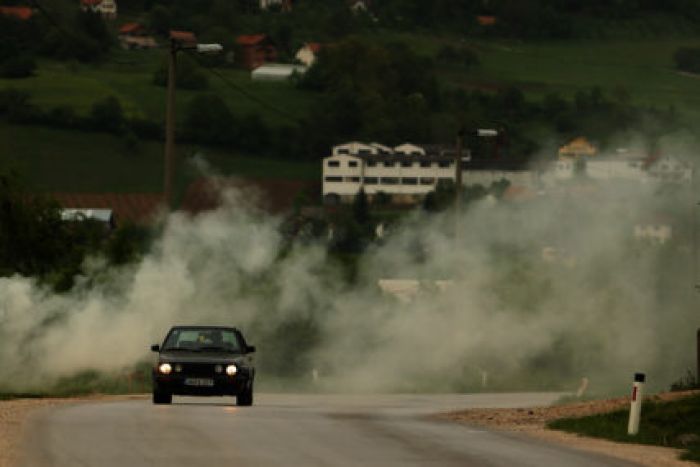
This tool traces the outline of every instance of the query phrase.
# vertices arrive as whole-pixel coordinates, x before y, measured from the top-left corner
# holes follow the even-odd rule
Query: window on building
[[[401,164],[402,167],[407,167],[409,168],[413,166],[413,162],[411,161],[402,161]]]
[[[378,184],[378,178],[376,177],[364,177],[364,183],[368,185],[374,185]]]
[[[356,167],[358,166],[358,162],[356,161],[349,161],[349,164],[348,162],[349,167]]]
[[[382,177],[380,181],[381,184],[388,185],[395,185],[399,183],[399,178],[397,177]]]
[[[368,167],[376,167],[377,165],[376,161],[368,161],[367,164]]]
[[[441,161],[437,163],[440,168],[447,168],[451,167],[452,163],[451,161]]]
[[[412,177],[404,177],[402,180],[402,184],[405,185],[417,185],[418,183],[418,178]]]
[[[420,163],[420,167],[423,168],[430,168],[432,164],[431,163],[430,161],[421,161]]]
[[[328,176],[323,179],[327,182],[342,182],[343,180],[343,178],[342,177],[332,176]]]
[[[360,182],[360,177],[345,177],[345,181],[347,182],[358,183]]]
[[[420,184],[423,185],[433,185],[435,182],[435,178],[430,177],[420,178]]]
[[[349,150],[346,148],[341,148],[343,149],[338,149],[337,153],[340,154],[345,154],[345,155],[349,154]]]
[[[334,160],[330,160],[332,161],[328,161],[328,167],[340,167],[340,161]]]
[[[386,161],[383,163],[384,167],[394,167],[394,162],[392,161]]]
[[[372,152],[368,149],[360,149],[358,152],[359,155],[370,155],[371,153]]]

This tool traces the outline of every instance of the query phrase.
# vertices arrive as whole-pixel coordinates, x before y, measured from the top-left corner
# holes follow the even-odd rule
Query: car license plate
[[[209,378],[186,378],[184,382],[185,385],[191,386],[206,387],[210,387],[214,386],[214,380]]]

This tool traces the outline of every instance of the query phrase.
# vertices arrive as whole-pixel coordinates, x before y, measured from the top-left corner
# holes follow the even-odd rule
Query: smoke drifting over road
[[[658,387],[666,386],[692,366],[694,331],[700,323],[695,305],[689,193],[674,191],[665,194],[653,185],[596,184],[586,181],[525,202],[501,202],[490,199],[469,205],[460,217],[458,229],[453,213],[436,215],[416,214],[393,228],[382,244],[372,246],[359,261],[357,282],[350,287],[327,259],[325,239],[289,245],[281,233],[281,219],[258,212],[245,191],[227,190],[222,208],[193,217],[173,213],[165,222],[164,234],[140,263],[120,269],[105,269],[95,260],[88,279],[71,293],[56,295],[24,277],[0,278],[0,379],[21,388],[31,388],[52,379],[90,368],[116,372],[148,357],[146,349],[173,324],[230,324],[239,326],[258,347],[264,372],[283,373],[286,366],[304,369],[296,377],[311,380],[312,368],[318,376],[317,384],[330,390],[389,391],[480,389],[487,373],[489,388],[516,389],[529,388],[548,389],[575,388],[581,376],[590,378],[592,388],[625,388],[633,371],[646,371]],[[385,278],[419,279],[429,286],[436,280],[452,281],[444,291],[426,290],[408,303],[380,293],[376,281]],[[660,211],[683,221],[674,225],[674,239],[663,246],[634,239],[634,226]],[[297,355],[296,345],[313,341],[305,354]]]

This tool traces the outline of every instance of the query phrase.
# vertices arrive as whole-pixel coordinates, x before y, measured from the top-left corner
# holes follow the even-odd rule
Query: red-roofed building
[[[26,21],[32,18],[34,12],[30,7],[18,6],[2,6],[0,9],[0,15],[17,19],[22,21]]]
[[[170,39],[179,42],[183,45],[188,46],[193,46],[197,44],[197,40],[196,35],[192,32],[187,31],[183,31],[171,30],[169,34]]]
[[[311,66],[316,60],[317,56],[323,46],[319,43],[315,42],[309,42],[304,44],[295,55],[295,58],[302,63],[307,66]]]
[[[122,25],[119,29],[119,40],[123,49],[149,49],[159,47],[154,37],[148,34],[147,30],[141,23],[130,22]]]
[[[84,11],[91,11],[95,13],[99,13],[103,18],[108,19],[116,19],[117,15],[117,4],[115,0],[80,0],[81,8]]]
[[[236,38],[236,44],[237,48],[236,61],[242,67],[251,70],[256,68],[269,62],[274,62],[277,58],[277,51],[274,45],[268,36],[264,34],[257,34],[253,35],[241,35]]]
[[[50,195],[63,209],[112,209],[117,227],[127,222],[139,225],[146,225],[151,223],[156,219],[163,202],[162,194],[144,193],[54,193]]]
[[[494,26],[497,22],[497,17],[489,15],[481,15],[476,17],[477,23],[481,26],[487,27]]]

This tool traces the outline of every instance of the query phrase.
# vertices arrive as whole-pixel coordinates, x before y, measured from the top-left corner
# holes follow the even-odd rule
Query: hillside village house
[[[131,22],[122,25],[119,29],[119,33],[118,38],[123,49],[142,49],[157,48],[158,45],[154,38],[149,34],[144,26],[139,23]]]
[[[20,6],[0,6],[0,15],[7,17],[12,18],[23,21],[26,21],[32,18],[34,13],[30,7]]]
[[[259,6],[261,10],[266,10],[274,6],[278,6],[284,11],[291,11],[292,7],[292,0],[259,0]]]
[[[196,36],[193,32],[185,31],[171,30],[169,33],[169,38],[174,41],[178,42],[185,46],[194,46],[197,44],[197,40]]]
[[[268,63],[254,69],[251,73],[252,80],[257,81],[283,81],[288,79],[295,74],[302,75],[307,71],[307,67],[302,65],[286,64],[272,63]]]
[[[303,45],[297,52],[295,55],[296,59],[303,64],[308,67],[312,66],[316,60],[317,56],[321,49],[321,44],[314,42],[308,42]]]
[[[323,159],[323,191],[324,201],[328,203],[351,202],[362,188],[371,201],[381,192],[391,196],[394,203],[407,204],[418,202],[430,192],[435,190],[438,184],[448,182],[454,183],[456,177],[454,152],[443,148],[432,146],[422,146],[406,143],[392,148],[376,143],[351,142],[333,147],[332,155]],[[505,179],[514,184],[522,184],[533,187],[537,184],[537,174],[533,171],[500,161],[470,161],[466,157],[463,161],[463,184],[468,185],[480,184],[488,187],[492,183]]]
[[[91,11],[95,13],[99,13],[103,18],[108,19],[116,19],[117,15],[117,4],[115,0],[81,0],[81,9],[84,11]]]
[[[691,165],[672,156],[649,156],[645,154],[622,149],[611,155],[601,155],[594,158],[581,159],[566,157],[560,158],[554,165],[546,177],[552,181],[568,180],[580,175],[597,180],[626,180],[645,183],[649,182],[684,183],[691,183],[693,176],[693,169]]]
[[[250,70],[257,68],[269,62],[274,62],[277,58],[277,50],[269,37],[264,34],[255,34],[253,35],[241,35],[236,38],[237,53],[236,54],[236,60],[241,67]]]
[[[559,148],[558,155],[560,159],[576,159],[582,157],[595,157],[598,153],[598,148],[585,138],[583,137],[579,137],[572,140],[568,143]]]

